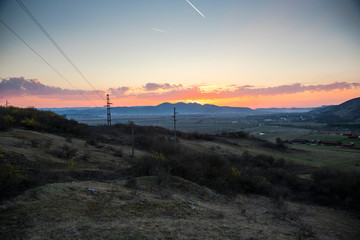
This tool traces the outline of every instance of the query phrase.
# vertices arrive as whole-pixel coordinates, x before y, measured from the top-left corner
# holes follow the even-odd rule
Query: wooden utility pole
[[[132,136],[132,141],[131,139],[132,143],[132,152],[131,157],[134,158],[134,122],[132,121],[130,122],[131,126]]]
[[[111,115],[110,111],[111,107],[109,106],[113,103],[110,103],[109,94],[107,94],[107,106],[106,104],[107,110],[107,126],[111,126]]]
[[[174,121],[174,149],[176,152],[176,120],[177,122],[176,117],[177,111],[176,113],[176,108],[174,108],[174,117],[173,115]]]

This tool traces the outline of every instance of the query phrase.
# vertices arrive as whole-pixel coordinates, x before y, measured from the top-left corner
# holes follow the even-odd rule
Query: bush
[[[94,139],[89,139],[85,142],[88,144],[96,147],[98,144],[96,140]]]
[[[242,131],[232,132],[222,131],[220,135],[221,136],[231,138],[246,138],[248,137],[248,133]]]
[[[21,172],[23,172],[17,169],[12,165],[8,163],[0,163],[0,201],[14,196],[26,190],[31,184],[29,181],[22,177]]]
[[[73,120],[68,120],[64,117],[49,111],[43,111],[32,108],[3,107],[0,106],[0,129],[7,129],[13,127],[22,127],[33,130],[50,132],[55,133],[68,134],[80,136],[85,136],[89,133],[86,124],[81,124]]]
[[[174,145],[174,141],[169,141],[169,138],[166,136],[154,136],[140,135],[136,135],[134,141],[135,147],[151,152],[158,152],[163,154],[167,156],[171,155],[175,153]]]
[[[133,177],[131,177],[127,179],[125,183],[125,187],[133,189],[137,189],[138,187],[137,183],[137,179]]]
[[[343,207],[343,208],[360,210],[360,173],[355,171],[338,171],[324,170],[320,170],[312,173],[312,178],[311,191],[315,202],[322,204]]]
[[[59,158],[66,159],[70,159],[70,158],[75,156],[77,152],[77,150],[73,148],[72,148],[68,145],[64,144],[63,146],[58,149],[53,150],[49,152],[51,154]]]
[[[120,149],[116,149],[118,150],[115,150],[113,155],[116,157],[123,157],[123,154],[121,150]]]
[[[133,168],[137,176],[149,175],[153,175],[164,170],[172,175],[180,177],[214,189],[222,193],[231,194],[236,192],[259,193],[269,195],[273,195],[276,190],[272,184],[282,184],[284,188],[291,192],[292,184],[297,183],[297,179],[293,179],[285,177],[285,170],[281,172],[275,172],[272,167],[280,162],[275,160],[271,157],[259,155],[255,156],[245,153],[241,156],[225,156],[212,153],[202,154],[189,151],[182,151],[181,154],[177,153],[170,155],[163,155],[161,162],[153,157],[147,157],[137,161]],[[277,173],[282,177],[272,177]],[[287,180],[291,180],[296,183],[288,183]],[[268,178],[272,178],[273,182],[269,182]]]

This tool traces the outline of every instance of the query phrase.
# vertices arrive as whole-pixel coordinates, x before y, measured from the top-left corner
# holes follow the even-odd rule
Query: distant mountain
[[[259,115],[278,113],[290,113],[309,112],[315,108],[269,108],[253,109],[245,107],[235,107],[219,106],[208,104],[203,105],[196,103],[185,103],[181,102],[173,104],[167,102],[156,106],[146,106],[124,107],[114,107],[110,110],[113,118],[132,115],[169,115],[173,114],[174,107],[179,114],[188,115],[192,114],[207,115],[236,115],[240,116]],[[77,119],[89,119],[104,118],[106,114],[105,108],[94,107],[96,108],[45,108],[41,110],[49,110],[61,115],[65,115],[69,118]]]
[[[316,109],[308,113],[315,115],[319,121],[324,122],[359,122],[360,120],[360,96],[359,98],[355,98],[345,102],[339,105],[328,106]]]

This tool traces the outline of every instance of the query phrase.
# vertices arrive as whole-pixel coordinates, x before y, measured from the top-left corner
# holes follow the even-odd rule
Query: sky
[[[340,103],[360,96],[360,2],[356,0],[153,0],[50,0],[20,0],[23,4],[66,54],[79,71],[74,68],[55,47],[15,0],[0,0],[0,81],[0,105],[5,105],[6,100],[12,105],[22,107],[103,107],[106,103],[105,98],[108,93],[114,106],[133,106],[156,105],[166,102],[194,102],[205,104],[258,108],[269,107],[313,107]],[[42,57],[41,58],[13,34],[2,22],[8,26]]]

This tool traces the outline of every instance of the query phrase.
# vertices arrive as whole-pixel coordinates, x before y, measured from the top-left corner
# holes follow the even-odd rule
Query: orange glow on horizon
[[[354,89],[325,91],[307,91],[299,93],[289,94],[284,94],[261,96],[254,96],[226,97],[218,96],[214,93],[210,92],[205,94],[200,94],[196,91],[191,92],[172,97],[171,94],[164,96],[155,94],[152,96],[133,96],[118,98],[110,96],[113,107],[130,106],[154,106],[166,102],[174,103],[181,102],[189,103],[194,102],[201,104],[212,104],[220,106],[243,107],[257,108],[284,107],[316,107],[324,105],[328,105],[339,104],[346,101],[360,96],[360,88],[352,88]],[[11,106],[26,107],[33,106],[37,108],[50,108],[55,107],[59,108],[66,107],[104,107],[106,103],[100,99],[93,100],[90,102],[78,97],[74,98],[68,96],[63,98],[30,96],[25,96],[21,97],[9,97],[7,99]],[[3,105],[5,105],[5,99],[3,99]]]

